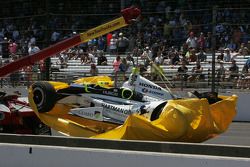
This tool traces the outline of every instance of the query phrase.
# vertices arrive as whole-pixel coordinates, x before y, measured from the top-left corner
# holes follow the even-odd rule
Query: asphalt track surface
[[[209,140],[203,143],[213,144],[228,145],[248,146],[250,146],[250,122],[233,122],[230,126],[228,130],[222,134],[219,135],[219,136]]]

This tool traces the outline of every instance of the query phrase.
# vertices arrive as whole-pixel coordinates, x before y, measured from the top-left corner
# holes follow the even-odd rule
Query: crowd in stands
[[[109,65],[113,67],[114,73],[130,71],[132,66],[139,66],[141,70],[142,74],[150,70],[152,80],[158,80],[159,70],[163,72],[162,66],[177,66],[176,75],[172,78],[176,80],[192,81],[203,80],[207,77],[204,73],[204,63],[212,63],[207,59],[207,55],[212,53],[213,47],[213,35],[215,36],[216,62],[220,65],[216,70],[216,78],[220,81],[230,81],[237,80],[239,87],[249,88],[248,79],[248,69],[250,65],[250,60],[247,60],[249,54],[250,44],[250,28],[246,22],[250,19],[248,13],[250,9],[233,10],[230,5],[217,9],[216,14],[215,34],[212,34],[213,30],[212,19],[212,11],[205,8],[209,2],[204,2],[204,8],[197,9],[198,5],[186,2],[186,6],[176,4],[171,6],[165,1],[159,1],[155,6],[154,13],[145,14],[141,21],[122,29],[118,30],[63,51],[57,55],[58,59],[57,64],[62,68],[68,68],[68,60],[80,60],[82,65],[90,65],[90,71],[91,75],[98,75],[98,66],[105,66]],[[46,40],[45,23],[34,17],[24,23],[10,19],[4,19],[1,25],[0,38],[2,58],[12,56],[12,61],[23,56],[29,55],[34,53],[45,47],[44,43],[39,43]],[[65,26],[68,20],[58,16],[56,16],[49,21],[49,26],[51,31],[49,35],[49,43],[53,44],[62,40],[70,37],[78,33],[77,28],[85,25],[79,20],[79,16],[72,16],[70,29],[63,31],[60,26]],[[145,9],[149,8],[150,3],[146,1],[128,1],[123,5],[138,5]],[[36,71],[38,67],[41,72],[45,70],[43,60],[36,66],[32,66],[32,69],[22,69],[25,71]],[[242,57],[246,60],[242,69],[240,69],[237,61],[237,57]],[[111,55],[117,55],[111,65],[106,58]],[[143,63],[137,64],[135,59],[139,58],[143,60]],[[227,70],[224,65],[230,63],[230,67]],[[20,31],[20,26],[27,31]],[[195,65],[190,69],[186,66]],[[232,6],[236,8],[241,6]]]

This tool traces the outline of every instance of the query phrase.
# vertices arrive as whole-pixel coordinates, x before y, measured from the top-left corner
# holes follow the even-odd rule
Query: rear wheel
[[[34,84],[33,83],[32,89],[33,87],[33,99],[37,107],[38,111],[39,112],[41,113],[48,112],[53,108],[56,102],[56,92],[54,88],[50,83],[46,82],[38,82]]]

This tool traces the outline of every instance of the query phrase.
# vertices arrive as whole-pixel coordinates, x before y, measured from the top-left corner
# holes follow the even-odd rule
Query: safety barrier
[[[15,166],[32,166],[41,167],[54,165],[53,166],[69,167],[80,166],[84,165],[85,166],[136,166],[151,167],[157,164],[157,166],[181,166],[185,165],[187,167],[213,166],[232,167],[236,166],[241,167],[248,167],[250,162],[250,154],[249,156],[250,147],[228,146],[217,145],[199,144],[174,143],[162,142],[124,141],[101,140],[78,138],[68,138],[58,137],[32,136],[6,135],[4,134],[0,136],[0,166],[6,166],[10,167]]]

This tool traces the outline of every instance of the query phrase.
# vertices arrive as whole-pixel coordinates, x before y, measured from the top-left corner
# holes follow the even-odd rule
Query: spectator
[[[179,53],[172,47],[170,52],[169,53],[170,64],[173,65],[177,65],[180,61]]]
[[[31,55],[41,50],[40,49],[40,48],[33,43],[31,43],[29,48],[28,51],[29,55]]]
[[[178,68],[177,73],[178,74],[174,77],[174,81],[175,80],[187,81],[188,77],[187,71],[188,73],[188,68],[186,67],[186,63],[184,62],[182,62],[181,66]]]
[[[30,46],[28,50],[29,55],[31,55],[40,51],[40,48],[39,47],[35,45],[36,44],[32,42],[30,45]],[[32,79],[37,80],[38,75],[37,74],[38,70],[39,72],[39,65],[40,64],[36,63],[32,66],[32,73],[33,71],[32,78]]]
[[[143,64],[139,64],[138,66],[140,73],[141,76],[145,76],[148,70],[146,66]]]
[[[119,71],[119,67],[121,63],[121,57],[118,55],[114,61],[113,64],[114,71],[115,73]]]
[[[120,54],[124,54],[126,50],[128,47],[129,42],[128,38],[127,38],[122,34],[124,33],[119,33],[119,37],[117,42],[118,50],[119,55]]]
[[[42,80],[46,80],[46,65],[44,60],[40,60],[39,63],[40,74],[40,78],[38,79]]]
[[[202,49],[201,48],[199,53],[197,53],[197,57],[198,61],[202,62],[206,61],[207,57],[207,56],[204,50]]]
[[[188,39],[186,41],[187,46],[188,44],[188,48],[192,48],[196,49],[198,44],[197,43],[197,38],[195,37],[193,32],[190,32],[189,35]]]
[[[222,49],[220,49],[220,52],[218,56],[217,55],[217,59],[219,62],[224,60],[224,50]]]
[[[152,60],[153,56],[152,52],[148,46],[147,46],[143,52],[141,56],[141,58],[144,62],[145,66],[148,66],[150,61]]]
[[[134,59],[131,54],[132,53],[128,53],[128,55],[126,57],[127,62],[130,66],[134,66],[135,64]]]
[[[87,64],[95,64],[96,62],[95,56],[91,53],[87,53],[88,55],[88,59]]]
[[[108,33],[106,37],[106,42],[107,48],[109,48],[112,37],[112,33]]]
[[[249,49],[247,47],[243,47],[242,50],[242,54],[244,58],[249,54]]]
[[[196,64],[196,66],[192,68],[192,74],[193,75],[189,76],[188,80],[191,81],[197,81],[205,79],[205,77],[203,73],[202,75],[203,71],[203,67],[201,67],[201,65],[199,61],[197,61]]]
[[[97,46],[91,46],[93,47],[89,48],[89,53],[93,55],[94,57],[98,57],[99,50],[98,52]]]
[[[97,65],[107,65],[107,60],[106,56],[105,56],[103,51],[100,51],[99,54],[97,61]]]
[[[229,50],[235,51],[237,47],[237,46],[233,41],[233,39],[231,39],[229,44],[227,44],[226,48],[229,48]]]
[[[75,57],[74,55],[75,59],[76,60],[78,60],[76,59],[81,58],[84,52],[84,51],[80,45],[79,45],[75,47]]]
[[[250,66],[250,57],[249,57],[246,62],[245,64],[249,70]]]
[[[59,57],[59,61],[56,62],[56,64],[60,65],[60,69],[63,69],[68,67],[68,60],[67,56],[61,55]]]
[[[7,37],[4,37],[4,39],[2,43],[2,58],[9,58],[9,47],[8,49],[9,45]]]
[[[157,61],[155,64],[152,64],[151,71],[151,80],[154,81],[159,80],[162,76],[162,75],[164,72],[162,67],[161,66],[160,62]]]
[[[196,62],[197,60],[196,50],[194,48],[190,48],[186,55],[186,59],[187,58],[189,62]]]
[[[83,56],[81,60],[81,63],[85,65],[93,64],[97,63],[96,62],[94,55],[90,53],[86,52],[82,54],[84,55]]]
[[[161,51],[158,51],[157,56],[154,61],[155,64],[158,64],[162,65],[163,63],[163,57]]]
[[[87,64],[89,60],[87,59],[89,59],[87,51],[86,53],[85,51],[82,55],[80,61],[81,59],[81,64]]]
[[[53,44],[58,42],[60,38],[60,34],[61,35],[59,32],[55,31],[54,31],[51,36],[51,43]]]
[[[95,64],[91,64],[89,73],[90,73],[91,76],[97,76],[98,74],[98,69]]]
[[[121,58],[118,54],[117,56],[113,63],[114,73],[115,74],[114,79],[114,86],[117,87],[118,75],[117,75],[120,70],[120,67],[119,69],[121,62]]]
[[[232,60],[231,63],[232,63],[230,67],[229,68],[229,81],[231,81],[235,79],[238,79],[239,75],[238,76],[239,69],[238,65],[237,65],[235,60]]]
[[[110,38],[110,43],[109,48],[110,54],[116,54],[117,52],[117,39],[115,34],[113,34],[111,40]]]
[[[231,56],[230,49],[228,48],[226,48],[225,51],[224,61],[226,62],[230,62],[231,60]]]
[[[71,48],[65,50],[67,51],[65,51],[68,56],[69,61],[70,60],[76,57],[76,54],[77,48],[75,47]]]
[[[9,42],[9,47],[8,45],[9,52],[10,54],[14,54],[15,55],[17,51],[17,44],[15,43],[16,42],[10,39]]]
[[[126,58],[122,58],[121,61],[120,65],[119,66],[119,71],[122,75],[124,82],[126,79],[126,73],[128,69],[129,65],[128,66]]]
[[[102,49],[102,51],[106,50],[106,43],[105,45],[106,42],[104,37],[102,36],[100,36],[97,41],[97,48],[100,52]]]
[[[205,47],[205,38],[203,32],[201,32],[199,38],[197,40],[198,46],[202,51]]]
[[[226,70],[223,63],[224,62],[220,62],[220,66],[216,71],[216,77],[218,81],[224,81],[225,77]]]
[[[158,42],[153,43],[153,45],[152,45],[150,50],[152,51],[152,57],[149,58],[154,59],[157,55],[158,52],[160,48],[160,43],[159,42],[161,41],[156,41]]]
[[[208,31],[207,36],[205,39],[205,48],[206,52],[211,50],[212,46],[212,34],[213,33],[209,32]]]

